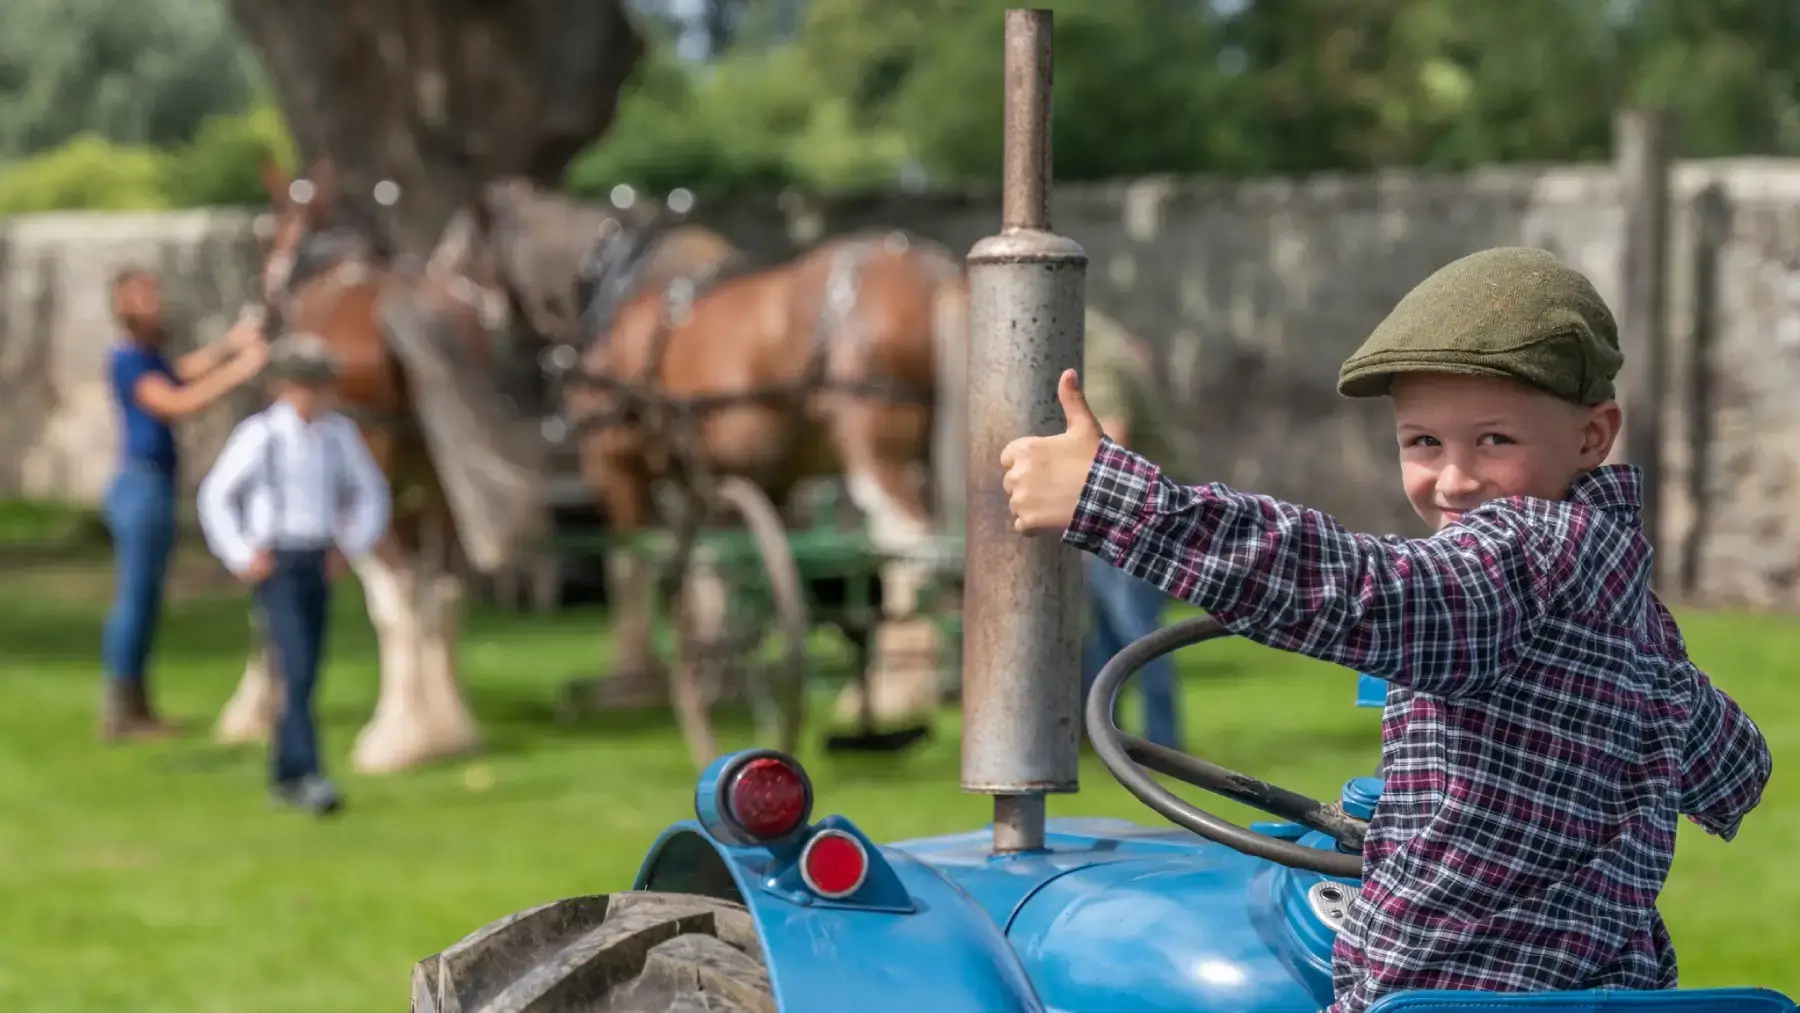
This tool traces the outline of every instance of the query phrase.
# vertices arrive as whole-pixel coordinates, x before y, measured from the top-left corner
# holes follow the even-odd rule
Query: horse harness
[[[734,276],[732,261],[715,263],[696,275],[676,278],[665,287],[657,325],[645,364],[634,378],[624,380],[583,368],[579,356],[567,367],[557,371],[561,384],[597,388],[611,393],[617,402],[610,410],[586,415],[567,423],[570,436],[618,425],[640,425],[654,432],[677,435],[708,411],[756,404],[797,405],[816,393],[836,393],[903,404],[931,405],[934,393],[894,381],[871,380],[853,381],[831,376],[833,339],[852,330],[862,269],[878,247],[875,240],[865,239],[846,244],[834,254],[806,368],[795,379],[716,394],[677,396],[660,389],[658,381],[674,332],[690,321],[695,303],[720,282]],[[572,346],[585,349],[609,332],[615,311],[655,243],[639,238],[622,242],[615,236],[605,246],[621,245],[624,252],[610,255],[604,248],[589,262],[599,261],[604,272],[583,318],[582,336]],[[800,423],[799,411],[788,416],[789,438]],[[895,232],[885,240],[890,246],[908,241]]]
[[[263,298],[262,305],[265,334],[278,333],[284,328],[288,303],[305,283],[320,277],[335,277],[346,285],[360,284],[375,269],[365,260],[360,251],[361,237],[348,226],[335,226],[307,234],[298,246],[279,299]],[[336,409],[366,431],[420,432],[420,423],[414,414],[403,409],[383,411],[360,405],[340,404]],[[477,286],[458,275],[446,287],[450,295],[482,314],[484,325],[493,328],[487,310],[472,291]],[[396,371],[397,382],[405,384],[404,371]]]

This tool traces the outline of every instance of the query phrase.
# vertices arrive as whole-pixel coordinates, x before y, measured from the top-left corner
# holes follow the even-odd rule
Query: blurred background
[[[481,751],[391,774],[356,774],[345,759],[378,694],[375,639],[354,584],[339,593],[321,705],[327,762],[343,775],[353,807],[334,824],[278,818],[263,805],[261,747],[218,742],[206,731],[242,673],[249,636],[245,598],[199,543],[187,497],[156,660],[161,705],[188,727],[173,741],[113,748],[95,741],[99,629],[114,586],[101,503],[118,441],[102,363],[113,336],[106,278],[128,262],[159,271],[181,349],[211,340],[254,295],[269,202],[258,160],[270,151],[292,172],[329,153],[356,179],[392,178],[430,202],[435,179],[481,180],[527,171],[586,207],[667,201],[766,264],[859,228],[904,229],[962,252],[999,226],[1002,3],[985,0],[635,0],[626,12],[644,47],[612,106],[605,57],[546,61],[535,86],[553,94],[564,74],[580,126],[515,143],[476,142],[499,118],[448,58],[450,126],[384,104],[410,73],[355,39],[385,18],[445,40],[464,30],[469,81],[529,67],[530,38],[588,33],[605,1],[522,3],[509,49],[478,69],[479,39],[507,17],[467,4],[332,3],[301,15],[272,0],[8,0],[0,6],[0,1006],[19,1011],[374,1011],[404,1004],[411,964],[492,919],[556,897],[624,888],[660,827],[690,814],[694,766],[662,712],[558,717],[560,688],[602,671],[609,620],[593,536],[606,521],[561,457],[557,536],[521,571],[472,583],[459,678],[482,733]],[[1800,114],[1800,4],[1781,0],[1058,0],[1055,9],[1055,226],[1089,251],[1088,299],[1147,343],[1170,419],[1208,476],[1315,505],[1367,530],[1412,532],[1380,406],[1346,405],[1333,390],[1339,362],[1410,287],[1452,258],[1495,244],[1542,245],[1587,272],[1623,318],[1627,353],[1660,367],[1628,378],[1627,411],[1658,420],[1645,447],[1659,491],[1659,587],[1680,609],[1694,658],[1759,721],[1781,766],[1800,733],[1800,624]],[[1234,642],[1179,656],[1186,744],[1211,759],[1326,798],[1378,756],[1379,714],[1352,708],[1355,681],[1342,672]],[[1731,846],[1688,831],[1664,903],[1686,985],[1762,984],[1800,993],[1800,881],[1781,857],[1800,828],[1800,793],[1778,772],[1762,807]],[[957,714],[946,707],[929,741],[897,755],[829,756],[807,739],[821,810],[846,812],[877,840],[978,827],[988,801],[957,792]],[[248,391],[180,429],[189,491],[257,394]],[[1082,794],[1053,801],[1052,812],[1151,818],[1085,757]],[[556,416],[534,352],[522,350],[500,371],[521,414]],[[383,165],[383,133],[406,130],[426,157]],[[821,670],[842,666],[843,639],[827,628],[810,644]],[[1666,222],[1633,248],[1634,222]]]
[[[1606,160],[1614,112],[1624,104],[1663,105],[1680,115],[1682,157],[1783,156],[1800,150],[1800,93],[1785,59],[1800,32],[1792,6],[1772,0],[1722,0],[1704,5],[1663,0],[1523,0],[1503,5],[1441,0],[1388,0],[1350,5],[1316,0],[1224,0],[1192,4],[1141,0],[1057,3],[1057,178],[1068,183],[1168,173],[1242,177],[1393,168],[1464,169],[1491,164]],[[568,167],[569,191],[598,198],[623,181],[660,193],[683,186],[705,197],[733,190],[926,188],[994,179],[999,171],[999,4],[886,0],[638,0],[630,6],[650,48],[625,93],[617,124]],[[254,152],[284,135],[263,73],[223,2],[152,0],[132,4],[22,0],[7,5],[0,61],[7,100],[0,126],[0,156],[8,167],[0,210],[12,214],[67,209],[122,210],[262,203]]]

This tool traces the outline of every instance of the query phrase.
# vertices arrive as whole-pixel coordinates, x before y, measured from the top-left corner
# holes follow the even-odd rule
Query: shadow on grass
[[[958,729],[954,721],[940,715],[934,726],[932,736],[917,743],[913,749],[899,753],[825,752],[821,750],[808,766],[829,774],[834,785],[846,788],[866,788],[908,785],[922,782],[953,786],[961,780],[960,756],[956,737]],[[814,746],[822,736],[814,736]]]
[[[155,761],[167,771],[188,774],[233,773],[252,768],[260,769],[268,764],[268,748],[262,744],[223,745],[197,738],[181,744],[156,757]]]
[[[62,555],[53,560],[0,562],[5,579],[0,585],[0,651],[10,664],[98,662],[103,625],[112,603],[115,583],[109,556]],[[243,652],[248,640],[248,603],[246,594],[213,563],[190,552],[178,552],[172,563],[161,620],[155,632],[157,656],[178,657],[183,664],[209,660],[225,652]],[[1,550],[0,561],[11,558]]]
[[[66,664],[72,662],[99,662],[105,607],[78,608],[46,601],[0,601],[0,649],[9,664]],[[248,618],[236,623],[221,622],[221,611],[217,606],[206,610],[174,608],[156,632],[156,650],[159,655],[178,655],[184,663],[209,662],[229,656],[243,657],[249,641]]]
[[[584,712],[569,720],[557,708],[566,680],[596,676],[604,662],[607,615],[585,608],[547,617],[471,606],[462,621],[464,689],[481,728],[485,754],[499,761],[604,745],[642,755],[662,751],[686,759],[677,722],[668,708]],[[98,666],[100,637],[112,583],[108,565],[32,568],[0,589],[0,655],[19,666]],[[958,778],[960,725],[953,707],[938,714],[928,738],[900,752],[827,752],[826,737],[854,730],[831,721],[832,701],[852,675],[836,643],[821,643],[800,754],[846,784],[876,787],[925,779],[952,784]],[[179,575],[156,642],[159,664],[210,671],[207,693],[221,694],[207,706],[207,722],[223,703],[250,643],[248,594],[190,559],[185,575]],[[328,728],[360,728],[374,712],[375,643],[357,584],[349,580],[336,589],[331,632],[333,662],[320,719]],[[1188,740],[1201,754],[1256,774],[1297,754],[1367,756],[1373,765],[1377,733],[1292,734],[1272,741],[1253,725],[1225,729],[1189,728]],[[1265,675],[1269,659],[1258,649],[1224,644],[1182,651],[1176,659],[1184,699],[1239,693]],[[232,772],[262,764],[262,746],[217,747],[209,744],[175,749],[162,759],[173,769]],[[758,744],[754,723],[744,707],[720,707],[712,715],[722,750]],[[1133,726],[1139,717],[1136,700],[1127,700],[1122,712]],[[204,740],[208,729],[193,729]]]

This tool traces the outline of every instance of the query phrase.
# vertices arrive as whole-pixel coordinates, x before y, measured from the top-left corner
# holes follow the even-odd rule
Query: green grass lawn
[[[411,964],[487,921],[552,897],[627,887],[643,852],[661,826],[689,815],[693,772],[667,720],[599,720],[571,729],[551,721],[549,702],[562,679],[596,672],[603,617],[473,616],[464,654],[466,682],[489,743],[482,756],[400,776],[344,779],[352,807],[338,821],[320,824],[266,808],[261,751],[215,748],[202,733],[238,677],[246,634],[243,604],[215,584],[188,578],[163,634],[158,677],[163,705],[198,727],[186,741],[161,746],[103,747],[94,739],[97,628],[110,581],[105,572],[36,571],[14,564],[0,583],[0,1008],[12,1012],[341,1013],[405,1009]],[[1188,742],[1210,758],[1323,797],[1371,766],[1377,753],[1377,714],[1353,709],[1354,679],[1340,671],[1235,642],[1191,650],[1183,657]],[[1664,904],[1689,986],[1762,983],[1800,994],[1800,879],[1782,859],[1800,832],[1800,789],[1782,770],[1737,843],[1726,845],[1688,828]],[[935,743],[900,759],[806,755],[823,812],[843,811],[879,839],[966,829],[986,822],[987,800],[958,792],[956,724],[948,717]],[[1758,718],[1778,757],[1787,757],[1800,734],[1800,624],[1778,618],[1684,615],[1694,655]],[[343,595],[323,700],[327,754],[338,770],[376,694],[371,635],[352,595]],[[1053,800],[1051,813],[1149,816],[1090,761],[1080,795]]]

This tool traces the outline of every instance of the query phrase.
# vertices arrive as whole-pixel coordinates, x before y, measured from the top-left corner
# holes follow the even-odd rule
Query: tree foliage
[[[1070,181],[1152,173],[1289,174],[1395,166],[1458,168],[1493,162],[1595,160],[1609,155],[1614,111],[1628,103],[1662,104],[1677,112],[1684,155],[1800,154],[1800,63],[1800,5],[1769,0],[1517,0],[1358,0],[1056,0],[1055,158],[1058,177]],[[719,16],[689,29],[736,42],[706,63],[676,58],[672,29],[645,20],[653,48],[629,85],[613,130],[571,165],[567,186],[590,197],[625,182],[650,192],[884,188],[925,171],[935,182],[993,179],[1000,160],[1002,0],[783,0],[779,7],[719,0]],[[244,112],[256,94],[218,0],[12,0],[0,15],[0,158],[44,152],[0,172],[0,210],[94,201],[105,207],[261,202],[254,158],[264,145],[291,150],[272,111]]]
[[[0,168],[0,215],[69,209],[124,211],[217,205],[259,206],[268,200],[258,171],[263,152],[272,154],[287,167],[294,168],[294,150],[279,117],[271,107],[240,115],[215,115],[203,121],[193,141],[169,151],[143,146],[116,144],[94,134],[84,134],[40,156]]]
[[[157,210],[172,206],[168,189],[169,156],[152,148],[117,146],[93,134],[82,134],[41,157],[22,161],[0,171],[0,215],[72,209],[120,211]]]
[[[1399,166],[1451,169],[1493,162],[1595,160],[1610,154],[1614,113],[1626,103],[1656,103],[1678,113],[1683,155],[1800,154],[1800,68],[1786,56],[1800,47],[1800,5],[1766,0],[1511,0],[1507,3],[1421,0],[1056,0],[1055,160],[1058,177],[1069,181],[1151,173],[1289,174]],[[992,179],[1000,161],[1002,0],[811,0],[798,32],[779,44],[731,54],[715,73],[729,87],[698,87],[681,113],[645,110],[589,154],[584,180],[617,179],[662,188],[649,120],[679,119],[683,141],[668,150],[713,152],[712,160],[683,166],[681,186],[714,179],[823,186],[891,184],[915,164],[939,180]],[[855,151],[856,159],[793,155],[808,144],[814,152]]]
[[[1226,114],[1231,81],[1215,69],[1196,64],[1195,55],[1216,51],[1216,25],[1200,17],[1171,18],[1167,0],[1087,0],[1057,6],[1054,43],[1053,154],[1058,179],[1078,180],[1174,171],[1219,170],[1240,157],[1241,125]],[[925,49],[908,57],[905,80],[885,91],[881,101],[920,162],[941,179],[992,179],[1000,174],[1002,144],[1004,1],[960,5],[915,41]]]
[[[807,62],[803,51],[789,47],[761,54],[733,53],[698,72],[679,65],[663,52],[651,58],[622,101],[619,120],[612,134],[571,167],[567,183],[573,192],[587,196],[603,194],[620,182],[661,193],[682,186],[703,194],[731,191],[775,189],[797,183],[833,188],[877,186],[888,182],[904,153],[903,141],[890,129],[859,123],[845,100],[828,96],[817,68]]]
[[[0,5],[0,137],[0,159],[16,157],[55,146],[85,133],[117,143],[168,146],[190,139],[208,114],[240,110],[252,93],[255,68],[220,0],[8,0]]]

